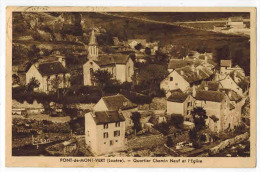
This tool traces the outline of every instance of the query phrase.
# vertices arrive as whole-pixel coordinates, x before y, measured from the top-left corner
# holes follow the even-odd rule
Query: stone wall
[[[126,143],[128,149],[133,149],[146,148],[150,148],[154,146],[163,145],[165,142],[166,144],[166,137],[161,134],[157,135],[153,135],[149,136],[136,137],[135,139],[128,140]]]
[[[228,139],[222,142],[218,145],[210,149],[209,150],[209,154],[212,155],[219,153],[220,151],[226,148],[239,143],[249,138],[249,133],[247,132],[243,134],[242,134],[230,139]]]

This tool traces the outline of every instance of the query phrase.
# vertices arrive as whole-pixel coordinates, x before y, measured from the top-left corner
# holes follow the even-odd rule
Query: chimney
[[[39,68],[39,62],[35,62],[34,64],[37,69]]]
[[[232,97],[231,96],[232,93],[230,89],[228,92],[228,97]]]
[[[196,97],[196,90],[195,85],[193,85],[192,90],[192,96],[195,97]]]
[[[182,70],[180,71],[181,75],[184,75],[184,71]]]
[[[208,91],[208,82],[206,82],[205,85],[204,89],[207,91]]]
[[[191,68],[193,72],[195,72],[195,68],[196,69],[194,65],[195,64],[191,64]]]
[[[65,68],[66,66],[65,58],[61,56],[59,56],[58,60]]]

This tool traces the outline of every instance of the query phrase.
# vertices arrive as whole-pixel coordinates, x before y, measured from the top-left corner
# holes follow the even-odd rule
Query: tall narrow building
[[[98,50],[97,41],[95,35],[94,29],[93,29],[91,34],[90,39],[88,50],[88,58],[94,60],[98,60]]]

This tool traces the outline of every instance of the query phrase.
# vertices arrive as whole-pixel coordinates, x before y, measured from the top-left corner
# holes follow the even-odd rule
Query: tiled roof
[[[195,99],[198,100],[203,100],[207,101],[220,102],[224,99],[225,95],[224,93],[216,91],[207,91],[197,90],[196,93]]]
[[[192,67],[191,66],[187,66],[185,67],[184,67],[176,69],[176,73],[177,71],[186,81],[190,83],[194,83],[194,82],[206,79],[208,79],[213,73],[212,71],[205,67],[195,68],[197,69],[192,69]]]
[[[173,102],[177,102],[181,103],[185,101],[187,98],[188,96],[189,95],[184,93],[180,90],[173,90],[175,91],[171,91],[171,95],[169,96],[167,100]]]
[[[97,125],[101,124],[110,123],[121,122],[125,121],[125,120],[124,116],[117,111],[102,111],[98,112],[92,112],[95,113],[91,115],[93,116],[95,122]]]
[[[64,73],[68,73],[67,69],[59,62],[51,62],[47,63],[43,63],[39,64],[39,68],[38,69],[41,74],[41,75],[46,76],[48,76],[56,74]]]
[[[137,105],[133,103],[128,99],[124,96],[120,94],[119,94],[112,96],[108,96],[102,97],[102,98],[106,105],[109,111],[115,111],[121,109],[123,110],[128,109],[135,108],[136,106]]]
[[[242,22],[243,20],[243,18],[241,17],[230,17],[229,20],[233,22]]]
[[[130,57],[128,55],[118,54],[115,54],[111,55],[102,55],[97,58],[99,58],[98,61],[94,61],[100,66],[114,65],[117,64],[126,64],[128,60]]]
[[[234,91],[230,89],[226,89],[222,88],[219,90],[225,92],[231,101],[238,101],[242,99],[242,97]],[[228,93],[231,92],[231,94]]]
[[[220,65],[223,67],[231,67],[231,60],[221,60]]]
[[[184,59],[186,60],[180,59],[171,59],[168,65],[168,69],[176,69],[191,65],[194,65],[195,67],[201,64],[201,62],[196,60],[197,61],[192,60]]]
[[[215,91],[217,91],[219,88],[220,83],[216,81],[203,81],[200,86],[200,88],[205,90],[205,87],[208,86],[208,90]]]

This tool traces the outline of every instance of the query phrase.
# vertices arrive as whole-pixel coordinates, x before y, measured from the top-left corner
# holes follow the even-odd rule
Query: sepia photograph
[[[255,20],[255,8],[241,8],[237,10],[223,10],[203,9],[195,11],[188,8],[184,10],[156,10],[128,8],[92,8],[88,10],[74,8],[30,7],[10,8],[8,9],[6,38],[9,46],[7,50],[7,93],[6,130],[7,140],[6,150],[9,158],[20,158],[19,162],[36,158],[56,158],[59,163],[69,162],[108,163],[122,163],[124,167],[129,163],[154,163],[154,166],[183,162],[182,158],[187,158],[187,164],[203,163],[200,158],[222,158],[223,163],[226,159],[239,158],[245,161],[255,157],[255,132],[256,71]]]

